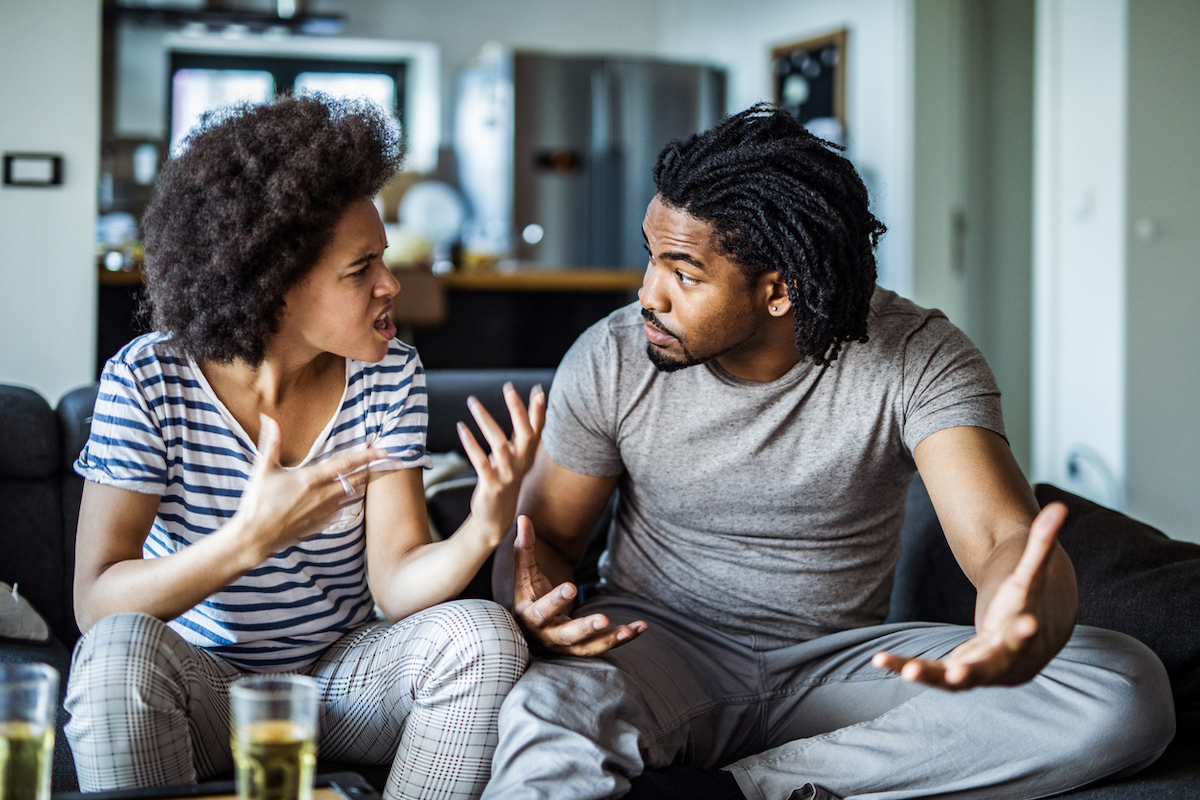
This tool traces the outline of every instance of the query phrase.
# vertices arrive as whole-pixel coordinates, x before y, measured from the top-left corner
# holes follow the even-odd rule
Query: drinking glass
[[[294,675],[260,675],[240,679],[231,686],[231,743],[236,769],[237,792],[239,800],[311,800],[316,756],[317,683],[309,677]]]
[[[39,663],[0,665],[0,800],[49,800],[50,795],[59,674],[53,667]]]

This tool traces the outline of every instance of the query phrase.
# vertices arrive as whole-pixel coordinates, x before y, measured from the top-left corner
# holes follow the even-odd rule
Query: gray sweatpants
[[[536,659],[500,710],[500,741],[485,799],[550,798],[564,800],[619,797],[642,770],[676,764],[729,768],[746,796],[755,800],[803,800],[820,795],[814,786],[843,798],[903,798],[933,795],[961,798],[1037,798],[1145,766],[1159,756],[1175,734],[1172,698],[1164,667],[1149,649],[1126,635],[1080,626],[1066,647],[1033,682],[1014,688],[980,688],[955,694],[910,683],[870,665],[871,655],[885,649],[912,656],[942,657],[974,633],[973,628],[922,623],[894,624],[847,631],[776,650],[755,650],[751,637],[733,638],[695,621],[631,598],[602,597],[583,608],[586,613],[604,612],[616,623],[645,619],[650,628],[637,639],[598,658]]]
[[[440,604],[393,624],[369,622],[339,638],[306,672],[319,682],[318,754],[322,758],[368,764],[392,763],[384,798],[478,798],[489,775],[500,704],[529,661],[524,639],[508,612],[493,603],[474,600]],[[101,619],[76,646],[65,705],[71,716],[66,728],[83,792],[192,782],[232,771],[228,686],[245,672],[185,640],[160,620],[143,614],[124,613]]]

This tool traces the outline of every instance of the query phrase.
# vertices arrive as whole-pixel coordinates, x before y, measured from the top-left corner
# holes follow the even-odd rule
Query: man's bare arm
[[[906,678],[949,689],[964,689],[979,685],[1015,685],[1032,679],[1065,644],[1073,630],[1077,607],[1077,591],[1072,564],[1056,539],[1065,517],[1065,508],[1056,503],[1039,512],[1036,500],[1002,436],[978,427],[954,427],[930,435],[915,448],[914,456],[948,541],[963,570],[978,590],[975,619],[977,634],[941,661],[902,658],[893,654],[878,654],[875,664],[899,672]]]
[[[497,601],[510,607],[533,645],[547,651],[575,655],[594,655],[635,638],[646,626],[641,621],[610,628],[609,620],[601,613],[571,620],[569,613],[579,592],[571,581],[574,566],[585,552],[591,533],[616,484],[617,476],[595,477],[572,472],[554,462],[543,448],[539,448],[533,468],[525,478],[518,505],[518,524],[497,550],[493,575],[493,593]]]

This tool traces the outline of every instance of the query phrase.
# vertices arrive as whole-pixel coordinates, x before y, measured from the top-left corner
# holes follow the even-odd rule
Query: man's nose
[[[656,269],[654,265],[650,263],[647,267],[642,286],[638,291],[638,297],[642,306],[653,311],[665,311],[666,296],[662,289],[660,271]]]

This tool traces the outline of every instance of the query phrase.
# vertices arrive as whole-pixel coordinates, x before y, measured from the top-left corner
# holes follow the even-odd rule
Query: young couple
[[[230,770],[228,684],[248,672],[304,672],[321,684],[319,750],[326,759],[391,765],[386,798],[816,797],[1041,796],[1150,763],[1173,737],[1170,691],[1161,664],[1141,645],[1114,633],[1074,627],[1075,576],[1055,538],[1064,510],[1039,510],[1004,441],[997,389],[979,353],[945,318],[875,287],[874,245],[882,231],[851,164],[783,113],[757,106],[662,152],[643,229],[650,259],[639,303],[616,312],[584,334],[559,367],[550,404],[536,389],[527,405],[507,386],[511,438],[474,402],[470,410],[492,453],[460,426],[461,442],[479,477],[467,522],[448,540],[429,542],[421,476],[427,415],[423,371],[414,349],[397,341],[387,313],[400,287],[381,261],[386,236],[370,199],[399,166],[400,148],[389,122],[365,106],[291,97],[208,120],[164,171],[146,220],[147,288],[156,332],[134,340],[107,364],[79,472],[87,479],[77,543],[76,610],[82,631],[68,688],[69,738],[84,791],[195,781]],[[980,591],[975,626],[883,625],[907,484],[919,466],[959,561]],[[575,613],[571,570],[615,487],[620,497],[597,597]],[[497,604],[454,600],[494,549]]]

